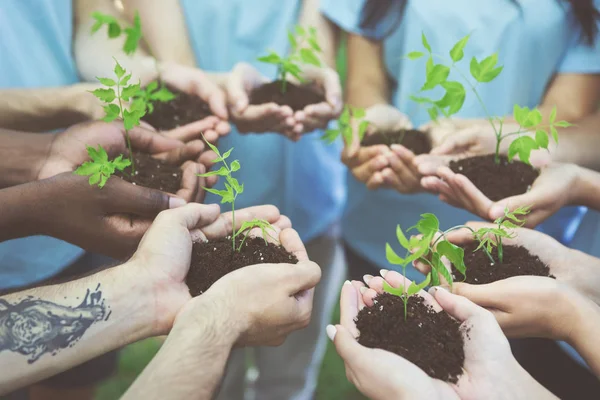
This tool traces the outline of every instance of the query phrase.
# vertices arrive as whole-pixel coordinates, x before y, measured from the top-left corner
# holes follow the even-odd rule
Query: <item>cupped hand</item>
[[[459,398],[463,399],[502,398],[551,398],[550,394],[527,374],[519,365],[511,354],[509,344],[491,313],[477,306],[465,298],[454,295],[441,288],[431,289],[432,296],[422,291],[418,294],[436,309],[445,311],[460,322],[465,344],[465,356],[464,373],[455,385],[431,378],[415,365],[396,355],[382,350],[364,348],[355,339],[357,334],[354,321],[359,309],[365,306],[373,306],[373,297],[383,292],[383,278],[366,276],[369,288],[358,282],[344,285],[341,302],[342,327],[328,328],[329,335],[334,337],[336,348],[345,362],[348,376],[366,396],[376,399],[403,398]],[[397,287],[401,284],[406,285],[411,283],[399,273],[392,271],[381,271],[385,279],[392,287]]]
[[[132,282],[137,282],[138,277],[143,276],[150,279],[153,295],[155,299],[152,312],[156,317],[156,335],[165,334],[171,328],[174,318],[186,302],[191,299],[185,279],[190,266],[193,242],[224,237],[233,232],[232,218],[231,213],[221,214],[218,205],[189,204],[179,208],[162,212],[158,215],[143,237],[136,252],[125,266],[125,271],[132,276]],[[275,206],[259,206],[239,210],[236,214],[236,229],[244,222],[257,218],[265,219],[279,229],[287,230],[291,225],[289,219],[281,215]]]
[[[255,133],[276,132],[284,134],[291,139],[297,136],[292,132],[295,125],[294,114],[292,110],[289,106],[281,106],[274,103],[270,103],[258,105],[251,105],[249,98],[252,91],[262,85],[270,81],[258,72],[254,67],[246,63],[237,63],[230,73],[225,84],[225,89],[231,114],[231,119],[240,133]]]
[[[520,207],[531,206],[531,210],[526,219],[526,227],[535,227],[558,211],[562,207],[570,204],[579,170],[577,166],[570,164],[561,164],[555,163],[541,169],[540,175],[535,181],[529,191],[521,195],[514,196],[494,202],[488,198],[464,175],[455,173],[447,167],[440,167],[437,172],[438,177],[429,176],[422,179],[421,184],[428,191],[439,195],[441,200],[456,207],[462,208],[482,218],[489,220],[494,220],[502,216],[506,208],[512,211]]]

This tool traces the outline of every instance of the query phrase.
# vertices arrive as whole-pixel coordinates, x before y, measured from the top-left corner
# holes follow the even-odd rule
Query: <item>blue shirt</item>
[[[73,23],[72,0],[1,0],[0,8],[0,88],[21,88],[54,87],[69,85],[79,81],[71,50]],[[29,284],[52,276],[73,262],[84,253],[82,249],[54,238],[42,236],[35,236],[0,243],[0,290]]]
[[[241,170],[236,173],[236,178],[245,185],[244,192],[237,200],[236,208],[264,204],[274,204],[293,221],[294,227],[305,242],[323,233],[341,216],[345,199],[345,171],[339,160],[340,146],[327,146],[319,140],[320,133],[305,134],[299,142],[294,143],[279,134],[239,134],[235,129],[218,143],[221,151],[234,147],[232,158],[240,160]],[[237,62],[246,62],[251,64],[267,77],[274,79],[277,75],[275,66],[257,62],[256,58],[272,49],[283,55],[288,52],[287,31],[297,23],[302,1],[290,0],[263,0],[259,1],[237,0],[207,1],[181,0],[191,41],[199,67],[205,70],[225,72],[231,70]],[[207,198],[207,202],[218,202],[212,195]]]
[[[391,103],[410,117],[416,127],[430,120],[427,112],[408,97],[418,92],[425,79],[425,59],[410,61],[401,57],[412,50],[422,50],[421,33],[425,33],[435,53],[446,54],[459,39],[472,32],[463,60],[458,66],[468,72],[468,61],[474,56],[480,59],[497,51],[504,70],[495,81],[477,87],[481,97],[492,115],[510,115],[515,103],[531,107],[539,104],[550,81],[556,73],[600,73],[600,54],[598,42],[595,49],[579,43],[579,31],[573,26],[573,16],[568,5],[557,1],[537,1],[513,3],[505,0],[474,1],[470,0],[408,0],[403,17],[397,29],[384,40],[384,54],[387,70],[394,82]],[[343,223],[343,237],[354,250],[381,268],[390,268],[385,257],[384,244],[394,240],[396,223],[405,228],[412,226],[423,212],[433,212],[438,216],[443,227],[447,228],[474,219],[471,214],[443,203],[434,196],[426,194],[403,195],[391,190],[369,191],[364,185],[350,176],[348,180],[349,200]],[[364,0],[322,0],[322,12],[343,29],[381,40],[381,31],[364,32],[359,29],[358,22]],[[457,116],[464,118],[481,118],[485,115],[473,95],[469,92],[464,106]],[[454,71],[449,78],[462,81]]]

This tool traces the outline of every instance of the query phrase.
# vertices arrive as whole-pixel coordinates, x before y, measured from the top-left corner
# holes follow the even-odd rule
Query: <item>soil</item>
[[[526,248],[519,246],[503,246],[503,264],[492,264],[483,250],[474,251],[477,247],[479,243],[474,242],[464,246],[465,253],[466,277],[464,282],[472,284],[485,284],[516,276],[529,275],[550,277],[555,278],[550,272],[549,267],[542,262],[537,256],[531,254]],[[457,270],[453,269],[452,274],[454,279],[458,281],[463,281],[464,277]],[[497,249],[493,247],[492,254],[493,259],[498,261]]]
[[[383,293],[375,298],[375,305],[371,307],[365,307],[359,313],[356,320],[356,326],[360,333],[358,340],[360,344],[370,348],[380,348],[397,354],[418,366],[433,378],[441,379],[447,382],[456,383],[463,372],[462,368],[465,360],[463,335],[460,327],[460,323],[443,311],[438,313],[429,306],[425,304],[422,297],[416,296],[409,297],[407,319],[404,319],[404,304],[401,298],[387,293]]]
[[[259,105],[269,103],[275,103],[279,105],[287,105],[294,111],[298,111],[302,110],[309,105],[321,103],[326,101],[325,97],[310,86],[301,86],[288,82],[285,94],[281,92],[281,81],[277,80],[260,86],[252,91],[250,95],[250,104]]]
[[[158,130],[163,131],[169,130],[194,122],[201,120],[209,116],[213,115],[208,104],[197,96],[186,93],[167,85],[167,88],[176,95],[175,99],[169,102],[153,102],[154,108],[153,112],[145,115],[142,120],[148,123]]]
[[[148,154],[134,151],[135,173],[132,177],[131,172],[131,167],[127,167],[123,172],[118,171],[114,174],[120,177],[126,181],[133,184],[174,194],[181,188],[182,171],[180,167],[168,164],[161,160],[157,160]]]
[[[366,137],[365,137],[361,143],[362,146],[370,146],[382,144],[390,146],[393,144],[400,144],[412,151],[415,155],[426,154],[432,150],[432,146],[429,137],[424,132],[417,130],[399,130],[392,132],[377,132]]]
[[[510,162],[506,156],[500,156],[500,164],[494,163],[494,154],[478,156],[450,162],[450,169],[465,176],[485,195],[492,201],[498,201],[509,197],[526,193],[539,175],[539,171],[529,165],[517,160]]]
[[[206,242],[194,243],[190,268],[186,280],[191,296],[197,296],[203,293],[219,279],[228,273],[250,265],[268,263],[272,264],[281,263],[289,263],[296,264],[298,260],[295,255],[288,252],[282,246],[271,243],[267,243],[260,237],[249,237],[244,243],[240,251],[233,251],[231,239],[228,237]],[[240,243],[236,241],[236,247]]]

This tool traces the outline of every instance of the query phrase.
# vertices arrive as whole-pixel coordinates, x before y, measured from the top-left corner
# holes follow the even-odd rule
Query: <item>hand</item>
[[[382,187],[393,188],[402,193],[410,193],[418,191],[420,187],[419,180],[420,178],[413,163],[414,155],[411,151],[400,145],[392,145],[391,148],[385,145],[380,145],[365,147],[360,146],[357,129],[355,131],[352,143],[347,143],[342,154],[342,161],[350,168],[353,175],[356,179],[366,184],[368,188],[373,190]],[[390,105],[378,104],[367,109],[365,119],[372,123],[367,133],[372,135],[376,130],[385,131],[393,131],[405,128],[408,129],[412,127],[409,118]]]
[[[230,107],[232,120],[240,133],[250,133],[279,132],[291,139],[297,136],[292,132],[295,125],[292,109],[288,106],[281,106],[274,103],[270,103],[259,105],[249,105],[249,95],[254,89],[270,81],[263,76],[253,67],[246,63],[238,63],[232,70],[225,85],[229,107]]]
[[[326,67],[318,67],[310,65],[304,65],[302,68],[302,73],[305,83],[310,83],[320,88],[324,91],[326,101],[317,104],[309,105],[302,110],[295,112],[294,117],[296,123],[292,131],[297,135],[292,139],[299,140],[302,134],[311,132],[317,129],[322,129],[326,128],[329,122],[339,116],[342,110],[343,105],[342,100],[342,91],[339,76],[333,69]]]
[[[465,337],[465,354],[464,373],[456,384],[450,384],[431,378],[417,367],[399,356],[382,350],[365,348],[359,344],[349,332],[355,331],[354,319],[359,309],[365,306],[373,306],[373,297],[383,292],[383,277],[367,277],[369,289],[359,282],[344,285],[340,304],[342,315],[342,327],[335,330],[328,328],[339,353],[345,361],[349,377],[366,396],[375,399],[402,398],[456,398],[467,399],[490,398],[541,398],[552,396],[522,369],[511,354],[508,342],[491,314],[462,297],[454,295],[441,288],[433,288],[430,295],[422,291],[418,294],[437,310],[444,310],[460,322],[462,327],[469,327],[468,331],[461,329]],[[395,271],[382,271],[385,279],[392,287],[409,284],[408,280]]]
[[[178,209],[165,211],[159,214],[142,239],[136,252],[126,265],[126,271],[131,282],[136,282],[142,277],[149,279],[154,300],[150,305],[155,308],[151,311],[155,318],[155,335],[166,334],[172,326],[175,317],[191,299],[188,288],[185,283],[191,260],[192,242],[221,238],[231,234],[233,230],[231,213],[220,214],[218,205],[189,204]],[[236,211],[236,229],[240,228],[243,222],[258,218],[268,220],[279,231],[285,232],[288,236],[291,223],[287,217],[281,216],[275,206],[260,206],[247,208]],[[246,280],[245,285],[249,291],[251,286]],[[208,291],[198,298],[206,296]]]
[[[579,172],[579,167],[571,164],[560,164],[556,163],[541,169],[541,173],[527,193],[511,197],[495,202],[486,197],[468,178],[461,174],[457,174],[446,167],[440,167],[438,171],[439,177],[424,177],[421,181],[422,186],[431,193],[439,193],[440,199],[456,207],[463,208],[484,219],[494,220],[502,216],[506,207],[511,211],[519,207],[531,206],[531,212],[526,217],[526,227],[535,227],[558,211],[562,207],[571,203]]]
[[[217,118],[211,117],[202,120],[171,131],[166,135],[183,140],[193,138],[198,139],[201,133],[199,124],[203,121],[212,123],[214,129],[210,129],[205,133],[205,137],[212,142],[216,142],[216,140],[212,140],[213,134],[222,135],[229,133],[230,127],[227,122],[228,116],[225,93],[222,90],[210,77],[201,70],[197,68],[189,67],[170,62],[160,64],[160,79],[169,85],[181,91],[189,94],[196,95],[208,104],[211,110]],[[196,135],[191,134],[196,131]]]

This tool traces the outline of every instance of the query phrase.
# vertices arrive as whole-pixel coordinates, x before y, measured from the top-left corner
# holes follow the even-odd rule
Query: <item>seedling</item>
[[[507,230],[517,228],[523,226],[526,221],[519,216],[524,216],[528,214],[531,207],[527,206],[525,207],[521,207],[511,212],[506,208],[503,216],[495,220],[494,223],[497,226],[493,228],[482,228],[475,232],[474,233],[474,237],[479,241],[479,245],[476,250],[483,249],[494,264],[494,260],[491,255],[492,249],[495,245],[497,248],[499,263],[503,263],[503,244],[502,242],[504,238],[514,238],[515,236],[514,232],[510,232]]]
[[[365,110],[361,108],[357,108],[346,105],[337,121],[337,128],[326,130],[321,139],[328,144],[332,144],[337,138],[341,136],[346,144],[351,144],[353,140],[353,122],[358,124],[358,136],[360,143],[363,139],[369,124],[368,120],[364,120],[365,114]]]
[[[222,190],[211,188],[203,188],[208,192],[221,197],[221,204],[231,203],[232,220],[233,232],[231,236],[233,252],[240,251],[247,237],[247,233],[238,248],[236,245],[236,237],[244,232],[248,232],[254,228],[259,228],[263,234],[263,238],[267,243],[267,237],[270,236],[267,231],[269,229],[273,230],[271,224],[264,220],[256,219],[244,222],[238,231],[235,231],[235,202],[238,196],[244,192],[244,185],[239,183],[237,179],[232,177],[232,173],[237,171],[242,167],[237,159],[228,164],[227,160],[234,148],[230,149],[223,154],[220,153],[217,147],[213,145],[205,139],[205,141],[212,150],[217,154],[217,158],[211,162],[216,163],[220,162],[224,165],[218,170],[197,175],[202,177],[221,176],[226,178],[225,186],[226,190]]]
[[[391,294],[395,295],[399,297],[403,300],[404,306],[404,319],[407,320],[407,308],[408,302],[410,297],[416,294],[430,284],[431,280],[431,273],[429,273],[424,281],[419,284],[412,282],[406,290],[403,284],[398,288],[391,287],[388,283],[384,281],[384,291]]]
[[[109,177],[113,175],[116,170],[122,171],[131,164],[130,160],[124,159],[122,155],[117,156],[113,161],[109,160],[105,149],[98,145],[97,150],[90,146],[87,146],[87,151],[91,161],[85,162],[74,171],[75,174],[83,176],[89,176],[88,183],[92,186],[97,184],[99,188],[103,188]]]
[[[310,64],[319,67],[321,66],[321,62],[318,56],[322,51],[317,39],[317,30],[313,27],[305,28],[299,25],[295,27],[295,33],[288,30],[288,39],[290,46],[290,51],[288,57],[282,57],[276,52],[271,50],[269,54],[258,58],[257,60],[264,63],[273,64],[277,65],[277,78],[281,83],[281,92],[285,93],[287,89],[287,74],[292,75],[302,83],[306,82],[301,75],[302,71],[300,63]]]
[[[500,164],[500,146],[503,140],[515,136],[519,136],[509,144],[508,158],[511,162],[518,153],[521,161],[530,165],[530,155],[533,150],[540,149],[548,149],[550,137],[558,144],[558,136],[556,127],[567,127],[572,125],[566,121],[556,121],[556,106],[551,112],[548,123],[544,123],[541,112],[538,108],[531,109],[514,105],[514,118],[520,128],[515,131],[503,133],[504,118],[497,117],[491,115],[477,90],[477,86],[481,83],[488,83],[494,80],[503,70],[503,66],[498,66],[498,54],[496,53],[484,58],[480,61],[474,56],[470,62],[470,78],[457,65],[464,57],[464,49],[471,35],[466,36],[457,42],[449,52],[450,59],[441,55],[433,53],[424,32],[422,38],[422,44],[428,55],[426,66],[426,81],[422,87],[418,96],[411,96],[412,101],[428,106],[427,110],[432,120],[437,120],[440,114],[449,117],[459,112],[463,107],[466,96],[465,86],[459,81],[448,80],[451,70],[455,71],[474,94],[482,108],[494,132],[496,140],[495,155],[494,159],[496,164]],[[444,88],[445,93],[441,99],[437,100],[423,96],[422,93],[429,91],[438,87]],[[405,56],[411,60],[416,60],[426,56],[423,51],[412,51]],[[529,132],[535,132],[535,138],[521,135]],[[441,60],[437,65],[434,59]]]

